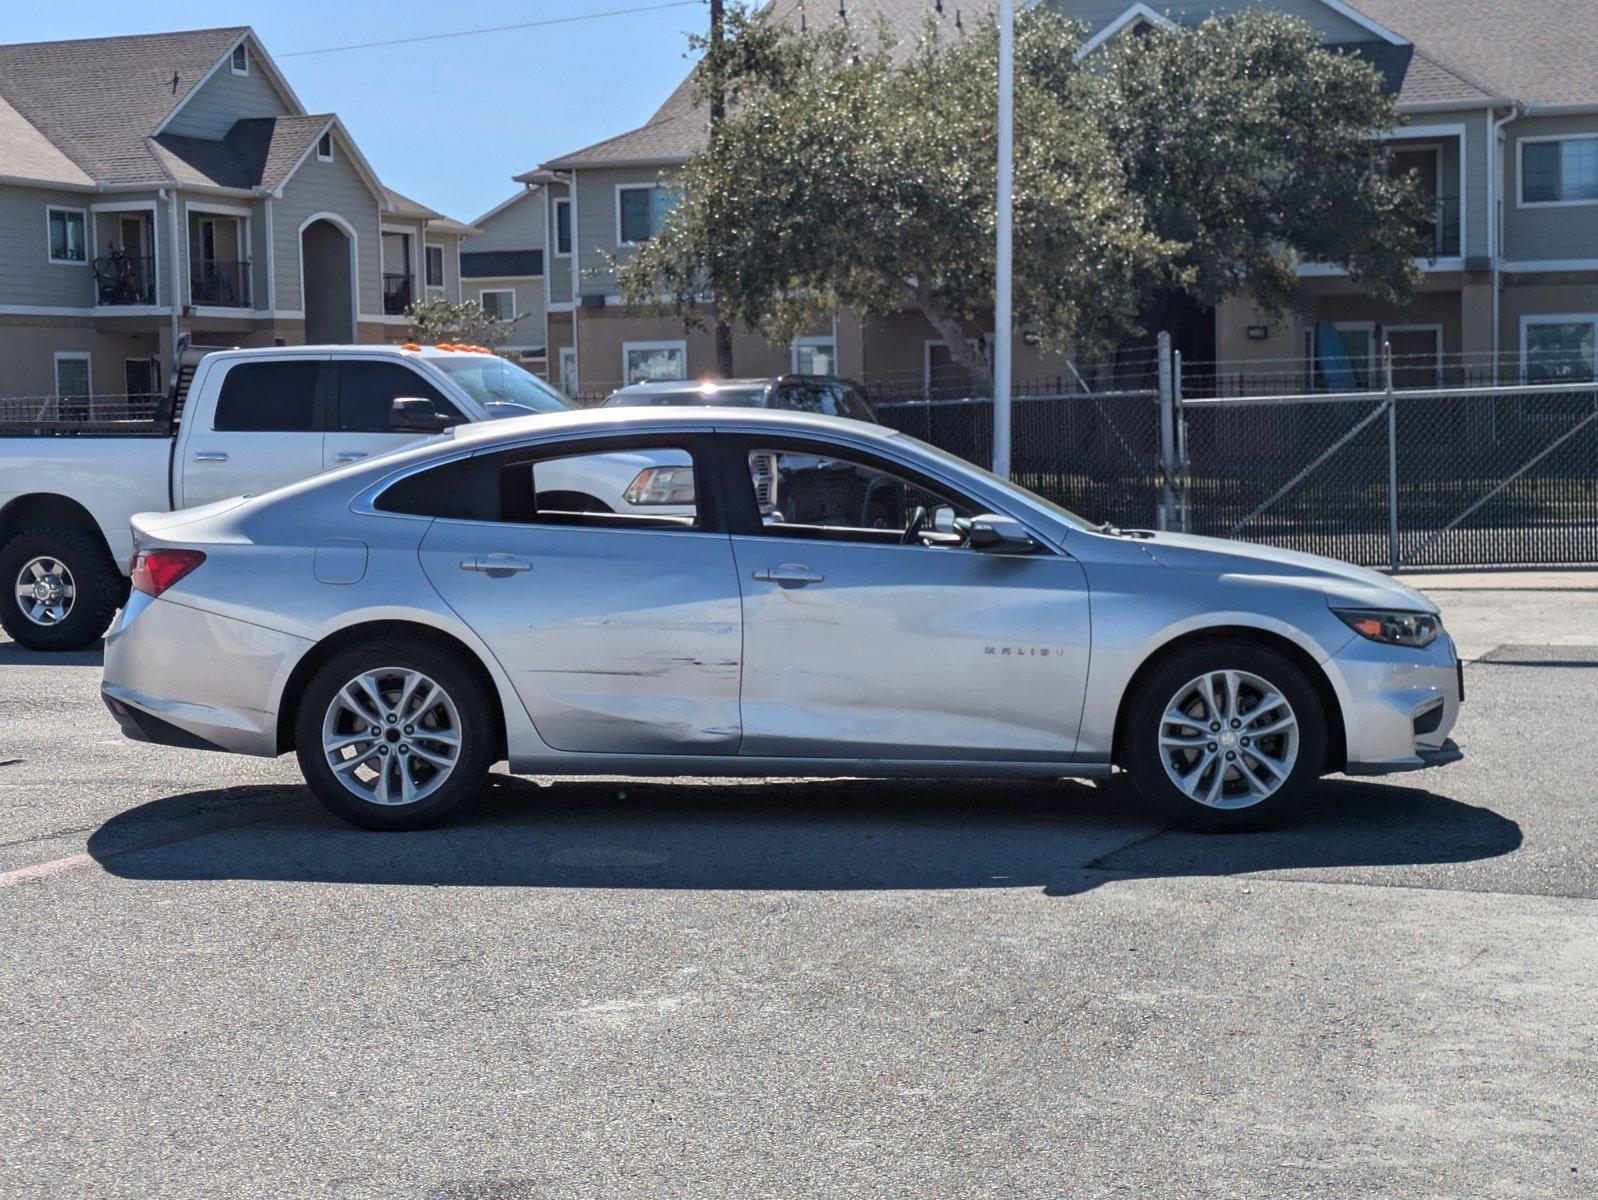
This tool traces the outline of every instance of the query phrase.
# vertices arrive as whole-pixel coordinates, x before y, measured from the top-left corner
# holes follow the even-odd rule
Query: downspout
[[[181,365],[177,360],[177,347],[180,334],[180,277],[181,259],[180,255],[177,193],[175,189],[159,188],[158,198],[168,203],[169,227],[169,292],[168,296],[171,360],[168,365],[169,378],[175,377]]]
[[[568,196],[570,204],[570,221],[572,237],[571,277],[574,383],[580,393],[582,385],[582,360],[579,335],[579,310],[581,306],[580,277],[581,244],[579,232],[579,221],[577,197],[577,170],[572,168],[568,176]]]
[[[1502,118],[1490,117],[1487,153],[1488,177],[1488,247],[1491,266],[1492,312],[1492,335],[1491,342],[1494,382],[1498,381],[1501,370],[1501,306],[1502,220],[1500,211],[1502,182],[1504,166],[1501,155],[1504,128],[1521,114],[1519,106],[1514,104]]]

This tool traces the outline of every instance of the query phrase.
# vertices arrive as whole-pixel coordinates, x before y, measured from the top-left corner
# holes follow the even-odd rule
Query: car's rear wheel
[[[1326,714],[1318,693],[1305,671],[1281,653],[1249,642],[1223,641],[1177,651],[1144,677],[1130,701],[1121,760],[1144,799],[1179,823],[1205,831],[1245,830],[1269,825],[1296,808],[1325,767],[1327,743]]]
[[[68,651],[90,647],[105,634],[126,594],[126,583],[97,535],[73,527],[39,527],[15,535],[0,550],[0,625],[20,646],[39,651]]]
[[[304,693],[296,718],[296,754],[310,789],[335,815],[372,830],[408,830],[429,826],[462,801],[480,791],[491,762],[494,739],[490,699],[476,675],[449,652],[423,642],[385,640],[360,643],[337,653],[317,671]]]

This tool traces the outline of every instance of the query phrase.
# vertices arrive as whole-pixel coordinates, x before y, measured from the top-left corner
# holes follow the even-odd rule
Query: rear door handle
[[[464,571],[487,574],[494,578],[532,571],[532,563],[504,553],[493,554],[471,557],[461,561],[460,569]]]
[[[823,582],[825,577],[801,564],[784,564],[780,566],[756,570],[753,574],[755,581],[775,583],[784,588],[796,588]]]
[[[368,452],[353,451],[337,452],[334,462],[338,464],[348,464],[368,457]]]
[[[193,459],[195,462],[206,463],[216,463],[229,461],[227,452],[203,451],[194,454]]]

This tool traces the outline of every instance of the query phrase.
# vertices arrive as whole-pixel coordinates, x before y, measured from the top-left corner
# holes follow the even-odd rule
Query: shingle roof
[[[441,218],[442,214],[384,185],[384,191],[393,208],[394,213],[399,216],[426,219]]]
[[[330,114],[268,118],[249,118],[237,121],[221,141],[168,134],[159,135],[151,142],[157,161],[178,183],[236,188],[278,188],[335,118]]]
[[[0,176],[85,187],[94,181],[1,97],[0,99]]]
[[[1424,55],[1412,45],[1396,45],[1383,41],[1335,44],[1331,49],[1356,55],[1371,65],[1382,78],[1383,89],[1400,104],[1480,103],[1492,98],[1492,94]]]
[[[160,160],[148,139],[167,116],[248,30],[242,26],[174,33],[7,45],[0,46],[0,96],[79,168],[97,181],[115,183],[159,183],[166,180]]]

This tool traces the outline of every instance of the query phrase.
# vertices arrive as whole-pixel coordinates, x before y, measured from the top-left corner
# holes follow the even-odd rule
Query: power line
[[[426,42],[552,26],[703,4],[706,0],[667,0],[667,2],[500,26],[387,40],[298,51],[274,55],[279,59]]]

